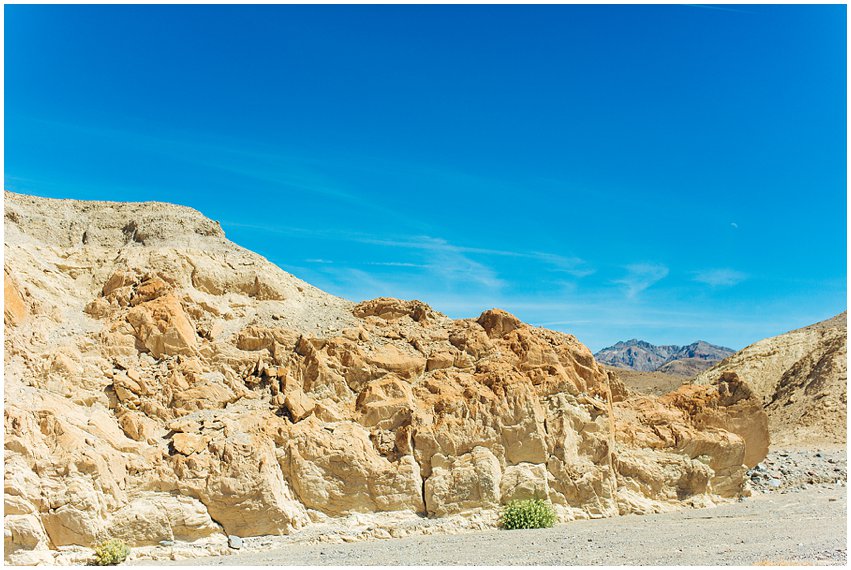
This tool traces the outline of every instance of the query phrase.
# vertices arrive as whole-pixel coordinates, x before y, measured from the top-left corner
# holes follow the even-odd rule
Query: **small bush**
[[[96,564],[101,566],[118,564],[126,560],[130,552],[130,548],[122,540],[116,539],[110,539],[95,546],[95,560]]]
[[[552,527],[556,519],[556,515],[551,504],[541,499],[537,499],[519,500],[511,501],[504,508],[500,520],[501,526],[506,530],[521,529],[548,528]]]

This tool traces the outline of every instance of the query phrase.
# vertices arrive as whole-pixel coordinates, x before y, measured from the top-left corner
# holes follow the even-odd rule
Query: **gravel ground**
[[[421,536],[340,544],[292,544],[276,550],[236,553],[230,556],[154,563],[159,564],[222,565],[604,565],[749,565],[757,563],[784,563],[845,565],[847,560],[846,489],[843,482],[807,484],[801,489],[794,485],[781,492],[758,493],[750,499],[713,508],[643,516],[633,515],[606,519],[579,521],[544,530],[467,532],[462,534]]]
[[[751,488],[760,492],[786,493],[803,490],[811,485],[825,483],[835,483],[844,484],[847,480],[847,471],[846,452],[844,448],[835,448],[831,449],[794,449],[774,451],[770,452],[766,459],[748,472]]]

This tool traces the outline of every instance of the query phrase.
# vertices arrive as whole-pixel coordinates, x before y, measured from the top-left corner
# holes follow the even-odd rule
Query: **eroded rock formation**
[[[846,443],[847,401],[847,313],[843,312],[833,318],[752,344],[696,377],[695,384],[712,385],[727,374],[735,373],[751,386],[757,398],[761,399],[768,416],[773,441],[781,445],[833,445]]]
[[[708,504],[743,494],[745,466],[761,460],[767,447],[766,416],[746,385],[730,375],[709,386],[687,386],[665,397],[630,396],[615,376],[605,371],[573,336],[527,325],[502,310],[486,310],[478,319],[452,320],[420,302],[381,298],[356,305],[319,291],[225,239],[218,225],[191,209],[165,204],[126,204],[48,200],[6,193],[5,528],[6,560],[17,563],[52,561],[52,550],[65,545],[89,545],[111,535],[138,547],[166,540],[199,541],[222,537],[288,533],[329,516],[408,510],[433,518],[494,509],[514,498],[543,497],[553,502],[561,521]]]

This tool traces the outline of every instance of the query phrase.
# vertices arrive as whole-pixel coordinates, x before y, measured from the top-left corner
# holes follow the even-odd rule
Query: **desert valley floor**
[[[495,530],[337,544],[290,544],[274,549],[221,557],[181,560],[175,564],[206,565],[373,565],[377,559],[387,565],[672,565],[832,564],[845,565],[847,560],[845,520],[847,496],[845,487],[831,485],[782,494],[765,495],[730,505],[670,513],[580,521],[545,529],[506,532]]]
[[[233,551],[231,556],[184,558],[186,554],[175,553],[176,562],[139,560],[138,564],[240,565],[372,565],[376,559],[387,565],[782,565],[843,565],[847,563],[847,541],[846,520],[847,503],[845,447],[783,449],[771,453],[766,463],[789,466],[786,476],[776,470],[783,483],[776,489],[766,488],[749,499],[712,508],[572,522],[549,529],[510,531],[490,530],[448,534],[439,527],[422,526],[408,537],[361,541],[358,536],[367,526],[331,526],[278,538],[247,539],[244,552]]]

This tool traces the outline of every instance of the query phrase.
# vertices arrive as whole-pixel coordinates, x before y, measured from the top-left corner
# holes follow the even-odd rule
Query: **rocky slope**
[[[695,384],[710,385],[724,374],[734,372],[747,382],[762,400],[769,418],[772,441],[780,445],[838,443],[846,443],[847,401],[847,312],[813,325],[760,341],[749,346],[696,377]]]
[[[685,346],[669,345],[653,345],[645,341],[633,339],[626,341],[621,341],[596,353],[595,358],[598,362],[615,367],[647,372],[656,371],[679,375],[692,375],[733,354],[734,350],[700,341]]]
[[[767,419],[749,388],[731,373],[709,386],[686,386],[661,398],[629,394],[573,336],[529,326],[500,310],[487,310],[478,319],[452,320],[420,302],[379,299],[356,304],[325,294],[225,239],[219,225],[188,208],[160,203],[115,203],[44,199],[5,193],[5,558],[12,563],[82,562],[92,553],[88,546],[111,535],[129,542],[137,553],[157,557],[160,542],[195,545],[194,554],[226,552],[228,536],[282,535],[337,517],[358,516],[361,523],[382,513],[416,513],[423,517],[494,522],[499,505],[514,498],[541,496],[553,502],[560,520],[654,512],[721,501],[747,493],[745,475],[768,451]]]

